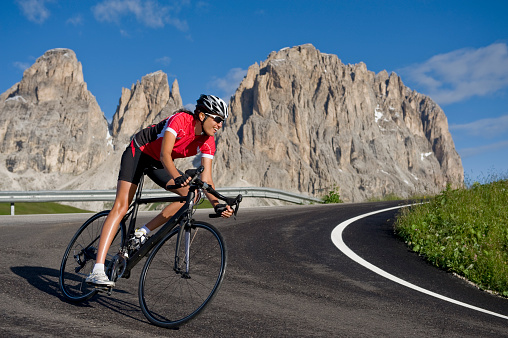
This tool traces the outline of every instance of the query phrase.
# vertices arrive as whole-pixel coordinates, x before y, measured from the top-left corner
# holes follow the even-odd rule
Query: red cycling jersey
[[[162,144],[162,140],[166,132],[171,132],[176,138],[172,153],[172,159],[194,156],[199,153],[204,157],[213,159],[216,148],[214,137],[205,135],[195,135],[195,129],[196,121],[192,115],[184,112],[179,112],[169,117],[155,125],[146,128],[137,133],[134,137],[134,141],[141,151],[160,162],[160,156]]]

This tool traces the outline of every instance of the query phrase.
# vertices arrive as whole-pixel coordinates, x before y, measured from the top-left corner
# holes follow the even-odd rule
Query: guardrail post
[[[11,202],[11,216],[15,215],[15,209],[14,202]]]

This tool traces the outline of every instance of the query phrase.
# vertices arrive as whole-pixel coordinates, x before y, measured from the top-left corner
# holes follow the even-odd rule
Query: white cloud
[[[53,0],[16,0],[16,1],[21,9],[24,16],[30,21],[41,24],[50,16],[50,11],[46,8],[45,4]]]
[[[468,148],[466,148],[458,150],[459,154],[460,154],[461,158],[466,158],[475,156],[491,152],[497,151],[501,149],[505,149],[505,147],[508,151],[508,141],[503,141],[499,142],[483,146]]]
[[[504,43],[495,43],[486,47],[475,49],[469,48],[456,50],[449,53],[436,55],[423,63],[404,68],[400,72],[419,85],[423,87],[423,91],[440,104],[448,104],[462,101],[474,96],[485,96],[496,92],[508,86],[508,46]]]
[[[122,18],[130,15],[134,15],[137,21],[151,28],[161,28],[168,24],[173,26],[182,31],[186,31],[188,28],[186,21],[177,18],[173,16],[180,11],[180,4],[172,7],[159,4],[158,0],[149,0],[145,1],[139,0],[105,0],[93,7],[92,10],[95,17],[98,21],[105,22],[113,22],[119,24]]]
[[[239,68],[233,68],[227,73],[225,77],[221,78],[216,78],[209,83],[209,86],[211,89],[220,91],[222,95],[219,95],[227,101],[235,92],[241,82],[247,73],[247,70]]]
[[[156,62],[162,64],[162,65],[167,66],[171,63],[171,58],[167,56],[163,56],[163,57],[156,59]]]
[[[469,135],[476,136],[481,136],[487,138],[492,138],[504,135],[508,135],[508,115],[505,115],[497,118],[493,118],[481,119],[470,123],[464,124],[451,124],[449,127],[450,131],[455,132],[463,132]]]
[[[14,66],[22,71],[24,71],[30,67],[32,65],[28,64],[30,63],[17,61],[13,63]]]
[[[79,14],[73,17],[69,18],[66,22],[67,24],[71,24],[75,26],[82,25],[83,25],[83,17]]]
[[[205,1],[198,1],[196,4],[196,8],[200,10],[209,10],[211,7],[210,3],[209,3]]]
[[[192,103],[189,103],[185,105],[184,108],[185,108],[193,112],[194,110],[196,105]]]

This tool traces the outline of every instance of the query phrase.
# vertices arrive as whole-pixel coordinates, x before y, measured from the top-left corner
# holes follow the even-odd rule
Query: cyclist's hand
[[[233,209],[228,205],[226,207],[227,209],[226,210],[222,212],[221,216],[225,218],[228,218],[232,216],[233,214]]]
[[[191,181],[191,177],[189,175],[185,174],[184,174],[181,176],[177,177],[174,179],[175,185],[183,187],[187,186],[190,181]]]
[[[214,208],[216,213],[220,215],[224,218],[228,218],[232,216],[233,214],[233,210],[229,205],[223,204],[217,204]]]

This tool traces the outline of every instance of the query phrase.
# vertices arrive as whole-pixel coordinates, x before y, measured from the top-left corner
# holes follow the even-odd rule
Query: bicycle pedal
[[[97,291],[102,293],[103,292],[107,293],[109,297],[111,295],[112,291],[112,287],[103,286],[99,286],[97,285],[93,287],[97,290]]]

